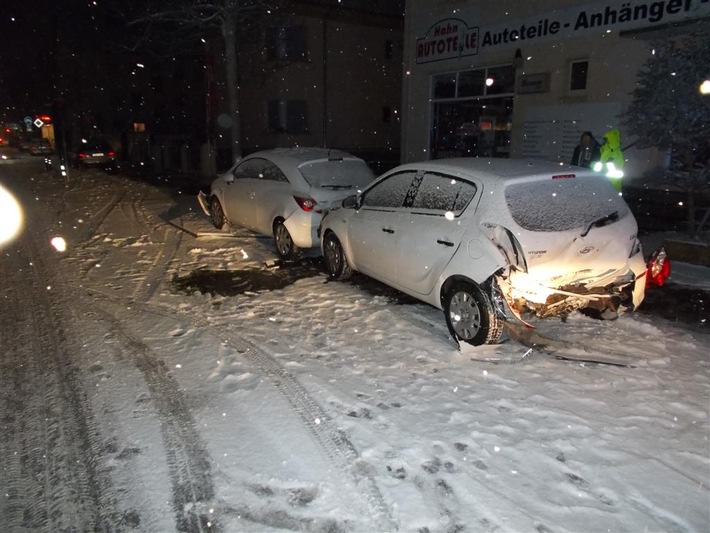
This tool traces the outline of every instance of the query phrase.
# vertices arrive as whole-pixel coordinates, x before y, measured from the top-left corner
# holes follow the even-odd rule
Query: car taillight
[[[574,174],[563,174],[559,175],[554,175],[553,174],[552,179],[569,179],[574,178],[577,176]]]
[[[646,288],[653,288],[662,287],[666,282],[670,275],[671,266],[669,257],[664,247],[661,247],[653,253],[647,264],[646,281]]]
[[[298,204],[301,209],[307,212],[311,212],[312,211],[316,212],[320,212],[316,202],[312,198],[308,197],[303,197],[295,196],[293,197]]]
[[[114,157],[115,155],[116,154],[112,151],[109,151],[108,154],[109,157]]]

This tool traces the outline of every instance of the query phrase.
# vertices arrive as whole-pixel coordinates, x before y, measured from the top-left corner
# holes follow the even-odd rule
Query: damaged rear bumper
[[[199,193],[198,191],[197,199],[200,206],[203,211],[207,216],[211,215],[209,207],[209,199],[207,196],[204,192],[200,191]]]

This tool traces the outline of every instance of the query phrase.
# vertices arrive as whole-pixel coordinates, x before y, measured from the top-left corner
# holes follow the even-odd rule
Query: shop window
[[[515,72],[513,68],[509,66],[502,66],[487,69],[486,84],[486,94],[489,95],[510,94],[514,92],[515,82]]]
[[[570,83],[569,87],[570,91],[585,91],[587,86],[588,66],[588,60],[580,60],[578,61],[572,61],[570,65]]]
[[[508,157],[510,150],[510,135],[512,124],[513,98],[515,87],[515,68],[511,65],[502,65],[433,76],[432,128],[430,134],[430,156],[434,159],[453,157]]]
[[[434,98],[438,99],[441,98],[454,98],[456,95],[456,73],[452,74],[446,74],[434,76],[433,81],[433,88]]]
[[[467,71],[459,73],[458,92],[458,97],[482,96],[485,92],[485,82],[486,78],[485,69],[478,69],[476,70]]]

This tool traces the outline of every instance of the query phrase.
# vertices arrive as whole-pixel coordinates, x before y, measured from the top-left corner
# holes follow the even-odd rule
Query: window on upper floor
[[[267,59],[272,60],[299,61],[305,61],[307,58],[307,45],[306,30],[305,26],[299,25],[293,25],[291,26],[272,28],[268,28],[265,33],[265,42],[267,55]]]
[[[308,109],[308,102],[304,100],[270,100],[268,103],[268,127],[271,132],[279,133],[300,134],[309,132]]]
[[[569,88],[570,92],[583,91],[587,89],[588,65],[588,60],[575,60],[570,63],[570,67]]]

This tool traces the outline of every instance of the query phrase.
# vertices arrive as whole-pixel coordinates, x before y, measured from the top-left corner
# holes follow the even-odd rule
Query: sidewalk
[[[710,267],[710,234],[706,232],[695,238],[691,237],[684,233],[671,231],[667,232],[651,232],[640,236],[645,255],[648,256],[662,245],[664,245],[672,263],[677,262],[683,262],[694,265],[706,267]]]

